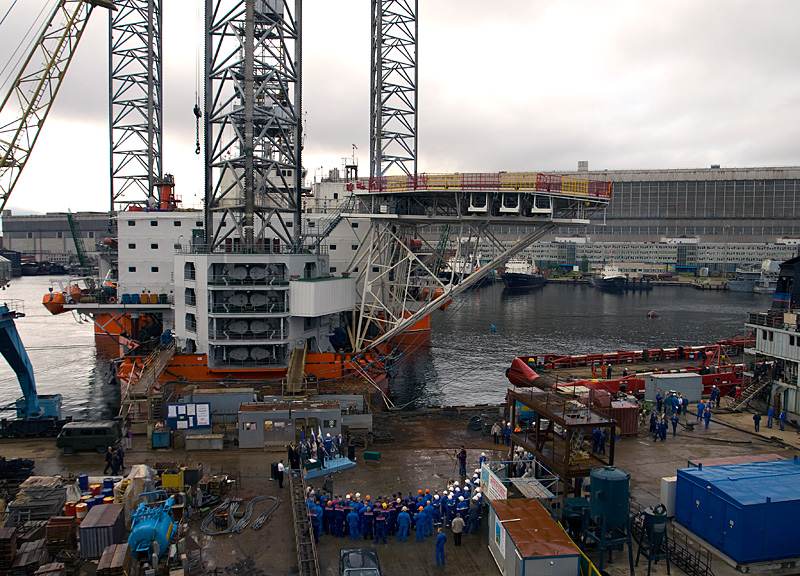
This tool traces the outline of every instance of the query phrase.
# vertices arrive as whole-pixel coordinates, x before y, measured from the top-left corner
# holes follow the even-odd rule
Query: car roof
[[[65,428],[93,428],[113,426],[117,422],[112,420],[107,421],[81,421],[71,422],[64,425]]]
[[[340,550],[340,558],[345,568],[379,568],[378,558],[376,548],[350,548]]]

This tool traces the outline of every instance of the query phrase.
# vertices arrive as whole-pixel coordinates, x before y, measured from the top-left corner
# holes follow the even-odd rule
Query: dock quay
[[[508,447],[496,444],[477,422],[503,418],[502,406],[453,407],[412,412],[376,414],[373,438],[356,450],[357,466],[330,476],[334,494],[359,493],[373,497],[424,490],[440,490],[457,475],[455,452],[463,445],[468,452],[468,470],[475,468],[482,452],[490,462],[506,460]],[[247,500],[264,494],[281,498],[282,503],[260,531],[246,530],[238,534],[208,536],[199,529],[200,517],[191,517],[185,532],[196,541],[202,553],[202,570],[197,574],[288,575],[299,574],[289,482],[280,490],[276,481],[270,480],[270,464],[286,457],[285,450],[239,449],[227,443],[224,451],[189,451],[174,448],[150,450],[144,435],[133,438],[133,449],[126,454],[126,466],[170,461],[193,469],[201,463],[206,475],[230,475],[234,480],[230,495]],[[683,416],[675,438],[670,434],[665,442],[653,443],[645,424],[635,436],[617,440],[614,465],[631,474],[631,509],[657,505],[660,495],[660,480],[693,461],[722,457],[746,457],[767,453],[791,459],[800,448],[800,437],[795,428],[752,430],[752,412],[727,413],[724,398],[722,408],[716,411],[708,429],[698,426],[690,431],[687,424],[695,420],[691,405],[688,416]],[[486,513],[477,533],[464,535],[464,546],[454,547],[451,533],[447,530],[446,567],[435,567],[433,538],[402,543],[392,538],[375,545],[385,574],[456,575],[462,576],[496,574],[498,569],[488,547]],[[103,455],[82,453],[65,456],[55,449],[52,439],[15,439],[2,441],[3,456],[34,458],[36,475],[103,476]],[[373,543],[323,535],[316,547],[319,574],[337,575],[339,549],[352,546],[373,546]],[[711,569],[701,573],[725,576],[740,573],[707,545],[676,529],[702,558],[709,554]],[[625,553],[606,565],[604,570],[613,575],[629,574]],[[796,574],[797,567],[771,568],[770,574]],[[667,574],[664,562],[654,564],[652,574]],[[365,460],[364,451],[380,452],[380,460]],[[306,482],[320,490],[325,476]],[[682,573],[673,557],[672,573]],[[637,572],[645,570],[640,563]]]

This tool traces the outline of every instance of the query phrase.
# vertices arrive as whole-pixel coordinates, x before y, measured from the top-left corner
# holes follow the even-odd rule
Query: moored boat
[[[511,259],[507,261],[504,269],[499,275],[507,288],[518,289],[525,289],[541,287],[546,283],[546,278],[541,274],[532,261],[524,259]]]
[[[621,292],[624,288],[628,278],[620,270],[615,264],[606,264],[598,274],[591,276],[589,280],[590,284],[596,288],[606,291]]]

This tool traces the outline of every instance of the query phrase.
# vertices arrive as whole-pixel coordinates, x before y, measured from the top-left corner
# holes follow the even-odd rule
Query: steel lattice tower
[[[286,246],[296,250],[303,240],[300,235],[301,147],[301,37],[301,0],[206,0],[204,121],[205,147],[205,208],[207,248],[213,250],[229,239],[239,238],[247,250],[255,250],[270,228],[279,235]],[[281,213],[292,212],[294,234],[289,230]]]
[[[371,24],[372,28],[371,71],[370,150],[370,177],[383,176],[395,167],[407,174],[417,174],[418,46],[417,0],[372,0]]]
[[[152,193],[155,184],[162,174],[162,0],[115,0],[117,11],[109,11],[109,103],[111,193],[110,198],[110,211],[120,210],[132,203],[144,203]]]

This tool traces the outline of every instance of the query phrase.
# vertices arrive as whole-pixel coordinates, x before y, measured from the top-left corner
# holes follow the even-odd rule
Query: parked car
[[[121,428],[118,421],[78,421],[65,424],[56,439],[56,447],[62,449],[65,454],[70,454],[76,451],[93,450],[99,453],[104,453],[108,446],[116,447],[121,440]]]
[[[340,576],[382,576],[377,553],[375,548],[349,548],[340,550],[339,572]]]

